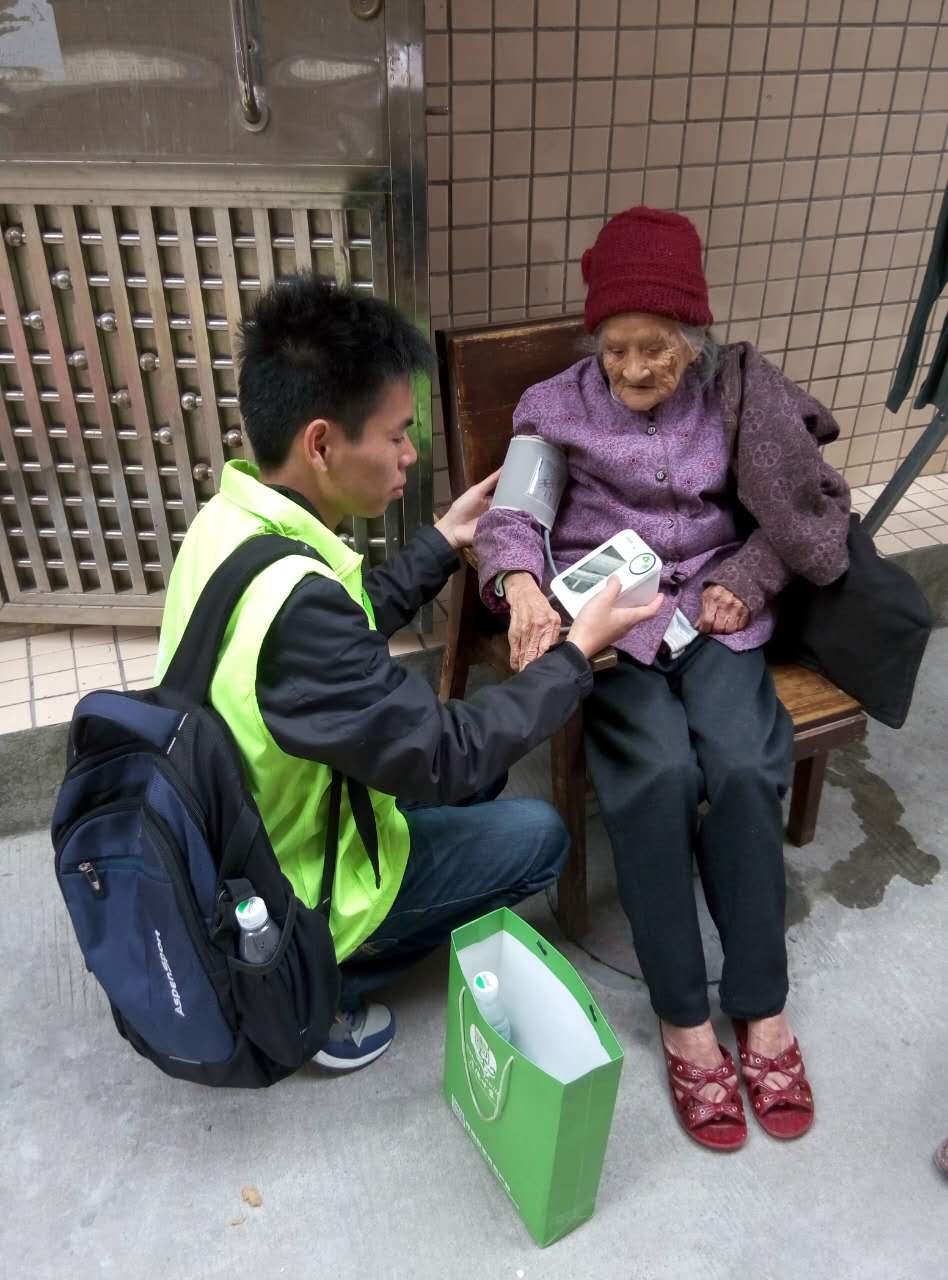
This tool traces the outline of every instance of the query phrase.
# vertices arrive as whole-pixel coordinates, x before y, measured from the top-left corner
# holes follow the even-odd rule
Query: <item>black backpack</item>
[[[308,909],[295,895],[277,861],[259,813],[245,783],[240,753],[225,721],[207,704],[208,690],[230,614],[259,571],[290,553],[322,559],[309,545],[274,534],[251,537],[218,567],[203,590],[164,678],[155,688],[134,692],[96,691],[78,702],[70,729],[67,770],[52,820],[56,873],[85,961],[106,992],[118,1030],[136,1050],[171,1076],[213,1086],[263,1087],[290,1075],[325,1044],[338,1003],[340,980],[328,919],[336,860],[342,777],[333,771],[319,909]],[[282,932],[278,951],[265,965],[246,964],[238,958],[235,904],[254,894],[261,896]]]

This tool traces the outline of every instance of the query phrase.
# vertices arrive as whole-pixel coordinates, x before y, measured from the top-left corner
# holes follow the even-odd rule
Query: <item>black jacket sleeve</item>
[[[422,527],[400,553],[364,574],[364,586],[373,606],[379,631],[387,637],[409,623],[421,606],[434,598],[459,565],[458,557],[442,534],[432,527]]]
[[[309,575],[291,595],[271,627],[262,650],[257,675],[257,698],[266,727],[284,752],[319,761],[368,786],[407,801],[455,803],[493,782],[514,762],[563,725],[592,686],[591,668],[582,653],[570,643],[560,645],[502,684],[482,690],[471,699],[441,704],[425,679],[392,661],[384,636],[370,628],[365,615],[340,585],[318,575]]]

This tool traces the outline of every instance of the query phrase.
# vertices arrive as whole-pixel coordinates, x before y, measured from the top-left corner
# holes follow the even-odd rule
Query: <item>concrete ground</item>
[[[654,1020],[634,964],[609,900],[608,856],[599,819],[590,818],[598,928],[588,942],[604,964],[562,941],[543,899],[526,905],[527,916],[565,950],[589,984],[625,1048],[626,1058],[596,1213],[591,1221],[543,1252],[534,1246],[502,1191],[440,1097],[447,960],[437,954],[392,996],[401,1027],[393,1049],[377,1064],[350,1078],[329,1078],[313,1067],[264,1093],[215,1092],[166,1079],[118,1039],[96,985],[84,971],[53,876],[45,832],[6,838],[0,847],[0,875],[6,894],[0,934],[2,1056],[0,1130],[0,1275],[33,1280],[64,1276],[204,1280],[225,1276],[373,1278],[581,1278],[812,1280],[923,1280],[948,1269],[948,1182],[932,1167],[931,1151],[948,1132],[948,1007],[944,996],[948,947],[948,789],[946,785],[948,629],[933,637],[909,722],[899,734],[871,724],[866,745],[835,754],[816,841],[805,850],[788,849],[792,1013],[816,1092],[818,1120],[804,1141],[782,1147],[754,1128],[744,1151],[727,1157],[698,1149],[679,1131],[667,1098]],[[515,771],[513,790],[533,791],[545,785],[542,752]],[[254,1209],[240,1199],[243,1187],[257,1187],[263,1203]]]

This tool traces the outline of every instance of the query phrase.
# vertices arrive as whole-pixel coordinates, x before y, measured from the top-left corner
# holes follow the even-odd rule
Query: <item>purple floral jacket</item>
[[[673,396],[648,414],[631,411],[614,399],[595,358],[590,357],[525,392],[513,416],[516,434],[538,434],[566,450],[570,476],[551,535],[553,556],[559,572],[621,528],[634,528],[663,560],[664,609],[652,620],[633,629],[617,646],[644,662],[652,662],[676,607],[694,624],[700,614],[702,589],[713,582],[725,586],[744,602],[753,616],[744,631],[714,638],[736,650],[758,647],[771,636],[774,620],[773,599],[795,574],[818,584],[830,583],[846,570],[849,491],[845,480],[823,460],[818,447],[838,437],[838,427],[828,410],[787,378],[748,343],[725,346],[715,381],[704,387],[690,370]],[[551,577],[544,563],[541,526],[526,513],[493,508],[479,520],[475,541],[483,600],[496,612],[507,608],[493,587],[497,573],[525,569],[542,584]]]

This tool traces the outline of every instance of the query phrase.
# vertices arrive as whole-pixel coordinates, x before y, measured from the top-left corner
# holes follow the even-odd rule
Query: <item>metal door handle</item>
[[[231,0],[231,12],[233,29],[235,64],[240,103],[241,123],[250,131],[262,131],[269,121],[269,112],[262,87],[259,83],[259,43],[256,37],[256,14],[253,0]]]

